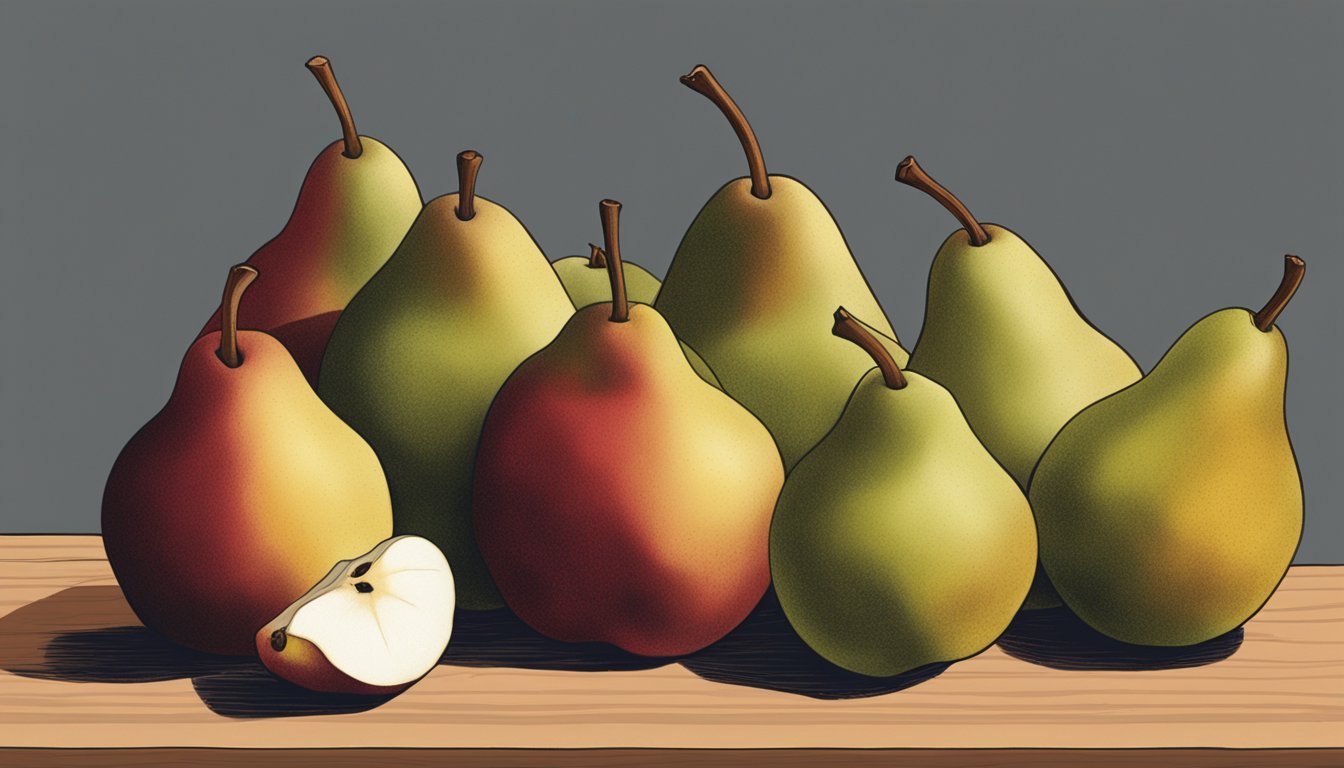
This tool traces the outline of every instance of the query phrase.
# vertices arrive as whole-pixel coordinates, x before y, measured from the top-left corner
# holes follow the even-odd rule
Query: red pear
[[[745,618],[769,586],[768,535],[772,511],[784,478],[782,459],[768,431],[751,413],[695,373],[666,322],[651,306],[627,302],[616,230],[619,203],[603,201],[602,211],[613,300],[579,309],[552,343],[523,362],[503,385],[486,416],[475,465],[474,520],[477,544],[509,608],[540,633],[564,642],[603,641],[642,656],[676,656],[699,650],[726,634]]]
[[[268,277],[248,292],[241,311],[245,328],[265,331],[282,341],[311,384],[315,384],[322,356],[336,320],[358,290],[387,261],[422,209],[422,199],[414,179],[399,157],[383,143],[357,133],[350,110],[326,57],[317,56],[306,62],[338,113],[345,138],[328,145],[314,160],[302,184],[294,210],[284,229],[246,261]],[[220,317],[217,312],[201,331],[201,337],[219,328]]]
[[[145,625],[186,646],[206,652],[236,655],[254,654],[254,633],[320,580],[339,559],[370,548],[392,534],[391,501],[379,460],[362,438],[324,406],[280,341],[261,331],[236,331],[238,303],[257,270],[242,264],[232,268],[224,297],[221,328],[194,342],[185,355],[173,393],[164,408],[128,441],[112,468],[103,497],[102,530],[107,557],[130,606]]]

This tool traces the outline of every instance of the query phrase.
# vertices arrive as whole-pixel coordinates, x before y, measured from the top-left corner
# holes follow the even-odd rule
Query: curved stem
[[[890,353],[869,331],[841,306],[834,313],[833,334],[854,343],[870,355],[881,372],[887,387],[894,390],[905,388],[907,382],[898,365]]]
[[[1285,260],[1283,277],[1276,291],[1262,309],[1254,315],[1254,324],[1261,332],[1268,332],[1279,315],[1293,297],[1303,278],[1305,271],[1305,262],[1296,255],[1286,255]]]
[[[335,77],[328,58],[321,56],[315,56],[306,63],[306,67],[312,72],[335,108],[341,123],[345,145],[344,156],[352,159],[360,157],[362,153],[362,143],[356,130],[352,115],[342,91]]]
[[[459,199],[455,211],[459,220],[468,221],[475,217],[474,202],[476,181],[479,170],[484,157],[471,149],[457,154],[457,166],[459,181]]]
[[[926,173],[918,164],[916,158],[912,155],[907,157],[897,166],[896,179],[931,196],[955,216],[968,233],[971,245],[978,247],[990,242],[990,238],[983,228],[961,201]]]
[[[707,67],[698,64],[689,74],[680,77],[680,83],[705,96],[722,111],[738,137],[746,154],[750,172],[752,194],[759,199],[768,199],[772,193],[761,150],[754,132],[745,116],[731,97],[716,79]]]
[[[610,318],[611,322],[626,322],[629,318],[629,309],[623,273],[623,267],[619,247],[619,216],[622,205],[617,201],[606,199],[601,201],[599,206],[605,245],[606,265],[611,285],[612,297],[612,313]]]
[[[224,290],[221,306],[221,336],[217,356],[228,368],[237,368],[242,364],[242,357],[237,346],[238,310],[242,295],[258,274],[256,269],[246,264],[237,264],[230,269]]]
[[[607,265],[607,260],[605,251],[598,245],[590,243],[590,255],[587,267],[595,269],[606,269]]]

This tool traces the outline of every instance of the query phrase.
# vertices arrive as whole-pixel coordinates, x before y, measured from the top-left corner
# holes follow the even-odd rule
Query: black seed
[[[272,649],[278,652],[283,651],[287,643],[287,636],[284,628],[273,631],[270,637],[270,644]]]
[[[372,585],[367,582],[359,582],[354,585],[357,591],[361,593],[369,593],[373,591]]]
[[[359,565],[351,572],[350,576],[356,578],[362,576],[367,573],[371,566],[371,562],[364,562]]]

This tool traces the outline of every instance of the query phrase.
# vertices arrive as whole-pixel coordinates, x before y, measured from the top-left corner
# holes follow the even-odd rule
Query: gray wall
[[[97,531],[102,484],[121,445],[166,400],[184,349],[218,300],[224,272],[283,226],[313,154],[339,134],[330,106],[301,64],[315,52],[331,57],[362,130],[401,153],[430,197],[455,189],[453,154],[470,147],[486,155],[480,192],[513,208],[552,257],[579,252],[600,234],[595,202],[606,195],[623,200],[625,255],[662,272],[693,214],[723,181],[746,172],[738,146],[718,112],[675,80],[697,62],[711,65],[754,122],[772,171],[801,177],[829,204],[904,339],[918,337],[928,260],[954,224],[940,208],[891,180],[896,162],[911,151],[983,219],[1013,226],[1047,257],[1089,316],[1149,368],[1192,321],[1223,305],[1259,306],[1276,286],[1285,251],[1308,259],[1308,280],[1280,323],[1293,351],[1288,417],[1305,480],[1308,522],[1299,562],[1339,562],[1344,558],[1339,337],[1341,326],[1342,100],[1344,4],[1328,2],[1149,2],[657,3],[77,2],[8,0],[0,17],[0,278],[1,343],[0,532]]]

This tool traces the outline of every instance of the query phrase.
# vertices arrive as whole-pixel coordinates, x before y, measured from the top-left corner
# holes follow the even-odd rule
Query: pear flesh
[[[1036,535],[1030,507],[1020,488],[975,438],[951,395],[935,381],[908,371],[904,388],[890,389],[876,368],[860,379],[835,427],[796,466],[785,482],[773,519],[770,542],[771,573],[784,614],[805,642],[827,660],[853,672],[881,677],[899,674],[931,663],[953,661],[973,656],[992,644],[1007,627],[1029,590],[1036,563]]]
[[[1144,379],[1082,411],[1065,426],[1046,451],[1031,480],[1030,497],[1040,527],[1041,562],[1065,603],[1092,628],[1125,643],[1161,646],[1184,646],[1206,641],[1238,627],[1259,610],[1285,574],[1301,537],[1304,496],[1283,415],[1288,349],[1277,327],[1261,333],[1247,309],[1227,309],[1208,315],[1187,331]]]
[[[434,669],[446,648],[452,633],[455,602],[453,575],[441,551],[431,541],[415,536],[398,536],[385,541],[363,556],[338,562],[324,579],[256,633],[256,646],[263,663],[277,676],[312,690],[341,693],[388,693],[404,689]]]

